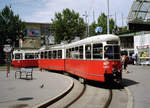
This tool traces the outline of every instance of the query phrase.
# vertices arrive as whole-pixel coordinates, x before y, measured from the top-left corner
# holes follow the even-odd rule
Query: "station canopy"
[[[150,0],[134,0],[130,10],[129,13],[129,14],[127,18],[127,22],[128,24],[131,23],[135,24],[133,23],[138,24],[150,24]]]

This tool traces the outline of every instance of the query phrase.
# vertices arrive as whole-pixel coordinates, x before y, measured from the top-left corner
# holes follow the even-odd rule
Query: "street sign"
[[[96,27],[95,32],[98,33],[102,33],[103,29],[102,27]]]
[[[5,45],[4,46],[3,51],[8,53],[11,52],[12,48],[11,45],[7,45],[9,44]]]

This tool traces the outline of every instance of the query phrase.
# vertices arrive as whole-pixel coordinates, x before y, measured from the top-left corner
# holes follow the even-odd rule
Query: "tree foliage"
[[[1,44],[5,44],[8,43],[8,40],[10,44],[12,44],[17,41],[20,39],[18,38],[23,38],[23,37],[25,34],[25,26],[24,21],[23,23],[19,17],[19,15],[14,15],[13,11],[7,6],[2,10],[0,12],[0,39],[1,37],[0,42]]]
[[[98,18],[97,22],[98,23],[94,22],[90,25],[90,35],[96,35],[95,30],[95,28],[99,26],[100,28],[101,26],[103,30],[101,34],[106,34],[107,32],[107,15],[106,17],[105,13],[102,13]],[[111,19],[110,18],[109,23],[110,32],[111,34],[114,28],[114,24],[115,24],[113,19]]]
[[[77,36],[81,38],[83,38],[84,34],[85,36],[86,24],[84,22],[83,18],[80,17],[79,13],[75,13],[75,12],[73,9],[72,11],[67,8],[63,10],[62,13],[55,13],[55,17],[56,18],[52,19],[51,31],[52,30],[54,34],[55,40],[56,43],[60,43],[62,41],[66,41],[71,42],[71,40],[72,40]]]

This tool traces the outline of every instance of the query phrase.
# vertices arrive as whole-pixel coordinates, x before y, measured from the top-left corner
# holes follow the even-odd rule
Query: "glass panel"
[[[104,55],[106,59],[120,59],[120,47],[118,46],[105,46],[104,51]]]
[[[41,59],[45,58],[44,57],[44,52],[41,52]]]
[[[45,57],[43,58],[47,59],[48,57],[48,52],[46,50],[44,55]]]
[[[49,51],[48,54],[48,58],[51,59],[51,51]]]
[[[102,59],[103,55],[103,48],[102,44],[93,44],[93,59]]]
[[[86,45],[85,48],[85,55],[86,59],[91,59],[91,45]]]
[[[15,59],[22,59],[22,53],[16,53],[15,55]]]
[[[53,51],[53,59],[56,59],[57,57],[57,51]]]
[[[70,52],[68,48],[66,51],[66,58],[70,58]]]
[[[79,58],[82,59],[83,59],[83,46],[80,46],[79,49],[79,55],[80,53]]]
[[[60,58],[61,60],[62,56],[62,50],[58,50],[58,58]]]
[[[34,53],[25,53],[25,59],[34,59]]]
[[[38,59],[39,58],[39,54],[37,53],[35,53],[35,59]]]

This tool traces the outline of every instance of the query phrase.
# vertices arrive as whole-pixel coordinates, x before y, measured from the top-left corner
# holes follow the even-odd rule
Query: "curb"
[[[107,100],[106,103],[105,103],[103,108],[108,108],[109,104],[110,105],[112,98],[112,90],[109,90],[109,95]]]
[[[124,87],[127,92],[128,98],[127,108],[133,108],[133,105],[134,99],[128,87]]]
[[[68,88],[61,93],[54,97],[39,104],[32,107],[33,108],[44,108],[54,103],[63,97],[68,93],[70,92],[74,85],[74,84],[73,80],[69,77],[65,77],[68,78],[71,82],[71,83]]]

